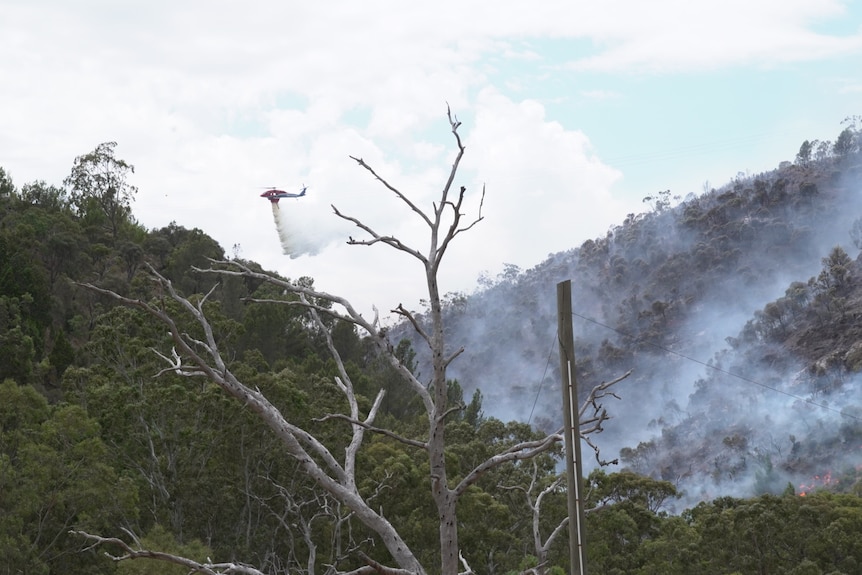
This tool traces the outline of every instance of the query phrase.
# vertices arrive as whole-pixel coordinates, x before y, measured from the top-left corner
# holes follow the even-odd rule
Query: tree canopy
[[[459,236],[481,223],[480,199],[454,183],[462,152],[457,121],[449,117],[456,150],[446,194],[427,212],[359,158],[358,169],[381,180],[437,237],[421,248],[409,247],[364,225],[360,214],[334,213],[359,227],[354,246],[403,250],[423,262],[430,291],[428,315],[395,310],[419,336],[412,342],[355,313],[344,299],[315,290],[313,278],[286,278],[238,258],[226,259],[222,248],[203,231],[174,224],[147,231],[132,218],[132,165],[115,157],[116,143],[107,143],[78,158],[62,189],[38,181],[18,188],[0,167],[0,537],[4,573],[190,572],[280,573],[389,572],[557,573],[567,571],[565,486],[560,482],[558,436],[522,422],[505,422],[484,413],[485,388],[472,391],[448,371],[464,355],[446,344],[447,310],[464,302],[441,293],[433,281],[441,259]],[[794,488],[746,499],[718,498],[672,516],[667,510],[680,494],[674,483],[628,471],[597,470],[586,477],[589,573],[855,573],[862,558],[858,483],[851,471],[804,493]],[[822,274],[790,286],[784,296],[757,314],[748,334],[769,343],[803,328],[820,335],[819,328],[851,318],[857,264],[844,250],[834,249],[822,256]],[[667,194],[659,192],[660,207],[617,231],[628,257],[611,257],[612,246],[600,240],[581,248],[584,262],[594,257],[608,286],[626,279],[637,266],[635,253],[677,279],[695,260],[661,260],[652,225],[672,212]],[[583,363],[610,379],[648,337],[679,318],[682,299],[651,299],[635,294],[618,308],[620,325],[636,325],[630,347],[603,345],[600,357]],[[747,196],[736,194],[684,205],[686,224],[704,233],[702,256],[721,260],[721,233]],[[442,350],[431,373],[422,374],[418,361],[427,350]],[[759,199],[777,210],[783,188],[776,182]],[[495,289],[514,289],[522,273],[511,266]],[[725,448],[740,451],[746,437],[727,434]],[[814,190],[792,189],[793,201],[809,202]],[[648,456],[649,446],[627,452],[630,461]],[[857,441],[859,431],[848,423],[843,440]],[[111,560],[110,555],[174,561]],[[858,153],[858,138],[845,142],[849,154]],[[849,347],[842,361],[857,365]],[[839,482],[846,493],[829,492]],[[514,328],[500,337],[518,337]]]

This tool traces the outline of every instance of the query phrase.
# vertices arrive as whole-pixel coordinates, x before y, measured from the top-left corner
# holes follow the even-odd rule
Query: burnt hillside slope
[[[468,394],[481,389],[486,415],[529,422],[549,430],[560,424],[556,342],[556,283],[571,279],[579,382],[581,393],[632,368],[635,373],[617,388],[621,400],[605,405],[614,417],[596,439],[606,460],[622,455],[622,464],[642,473],[673,480],[693,498],[726,493],[747,494],[801,481],[812,469],[785,465],[782,474],[779,460],[801,440],[799,426],[816,425],[832,436],[860,423],[840,412],[855,409],[848,393],[862,360],[842,361],[835,359],[862,353],[857,269],[849,263],[841,316],[827,315],[823,293],[832,293],[828,278],[817,281],[836,246],[854,261],[859,253],[862,186],[862,159],[859,132],[851,126],[852,145],[814,159],[804,157],[766,173],[737,178],[720,188],[676,202],[670,190],[649,197],[651,211],[630,215],[604,237],[592,239],[571,250],[555,254],[528,271],[511,267],[474,294],[452,294],[448,308],[449,345],[466,351],[449,369]],[[823,388],[823,377],[845,382]],[[422,347],[414,341],[422,368]]]

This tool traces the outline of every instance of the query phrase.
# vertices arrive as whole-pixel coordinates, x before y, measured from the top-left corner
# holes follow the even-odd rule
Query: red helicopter
[[[306,194],[307,187],[303,185],[302,190],[298,193],[291,193],[276,189],[274,187],[261,194],[260,196],[265,198],[276,205],[280,199],[291,198],[297,198],[305,196]]]

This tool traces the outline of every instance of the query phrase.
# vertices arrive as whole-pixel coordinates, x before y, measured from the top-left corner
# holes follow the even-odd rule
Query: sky
[[[862,113],[862,3],[827,0],[657,0],[452,2],[415,3],[375,0],[362,2],[218,1],[4,0],[0,6],[0,163],[17,186],[39,180],[60,186],[77,158],[107,141],[117,141],[116,156],[135,166],[133,215],[148,230],[176,224],[200,229],[218,241],[229,257],[243,257],[290,278],[313,277],[316,288],[348,298],[364,314],[376,305],[384,322],[399,303],[416,310],[426,295],[423,271],[417,260],[382,245],[349,246],[346,238],[367,239],[363,231],[333,214],[332,205],[382,234],[395,236],[426,253],[429,229],[412,211],[349,157],[362,158],[383,178],[428,212],[439,199],[457,150],[446,114],[448,107],[457,118],[466,150],[454,186],[467,186],[462,221],[483,220],[455,240],[441,267],[441,291],[473,293],[480,275],[495,277],[508,263],[526,270],[621,223],[627,214],[648,210],[642,199],[665,189],[682,198],[727,183],[739,173],[756,174],[793,160],[804,139],[835,140],[846,117]],[[280,201],[278,216],[295,242],[285,255],[270,203],[258,196],[270,186],[294,192],[306,185],[306,197]]]

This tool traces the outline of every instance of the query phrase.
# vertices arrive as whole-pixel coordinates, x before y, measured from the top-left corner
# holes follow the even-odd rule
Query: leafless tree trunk
[[[423,252],[392,236],[380,234],[357,218],[332,207],[336,216],[356,225],[368,237],[348,240],[348,244],[359,246],[386,245],[413,257],[423,264],[429,304],[427,323],[420,320],[400,304],[392,311],[410,323],[431,351],[432,373],[429,381],[420,381],[396,356],[395,351],[377,317],[370,321],[357,312],[346,299],[250,269],[239,261],[214,262],[210,268],[198,272],[259,279],[271,283],[296,297],[292,300],[250,300],[257,303],[300,306],[307,309],[325,337],[339,372],[335,382],[348,402],[349,413],[326,414],[319,419],[338,419],[349,423],[353,433],[342,458],[336,457],[315,435],[287,420],[260,391],[244,384],[229,370],[203,309],[210,293],[194,302],[177,293],[169,281],[150,267],[149,271],[166,296],[179,303],[203,330],[203,340],[182,332],[163,306],[125,297],[87,283],[87,288],[112,296],[127,305],[140,308],[167,325],[175,344],[172,357],[159,353],[169,366],[164,369],[186,376],[207,378],[253,411],[270,427],[308,476],[380,538],[390,553],[394,566],[384,566],[358,552],[367,565],[350,573],[358,575],[375,572],[387,575],[425,575],[426,570],[392,524],[357,490],[356,459],[366,432],[380,433],[426,453],[430,469],[430,487],[439,518],[440,572],[444,575],[459,575],[460,554],[456,505],[460,496],[486,472],[505,463],[529,459],[550,449],[562,436],[558,433],[505,448],[453,483],[448,476],[444,452],[446,445],[445,426],[448,416],[464,407],[447,403],[447,368],[464,350],[446,351],[438,274],[441,262],[453,239],[482,221],[483,189],[476,218],[462,223],[466,187],[451,191],[465,149],[458,133],[460,123],[449,111],[448,118],[458,151],[439,199],[427,213],[359,158],[352,158],[400,200],[429,229],[429,243]],[[323,314],[354,324],[366,333],[421,401],[428,418],[427,438],[414,439],[374,425],[384,394],[380,391],[367,414],[360,414],[352,383],[322,319]],[[585,420],[583,429],[588,433],[600,431],[607,414],[595,401],[609,392],[605,383],[600,395],[593,394],[583,406],[596,408],[594,416]],[[125,557],[152,556],[150,551],[138,549],[114,539],[85,534],[96,544],[112,543],[125,549]],[[224,572],[258,573],[253,569],[213,565],[194,567],[205,573]],[[179,558],[156,557],[190,566]]]
[[[538,469],[534,462],[532,470],[529,486],[499,486],[500,489],[521,491],[531,512],[533,545],[537,562],[536,567],[531,570],[537,575],[545,575],[546,571],[548,551],[555,540],[563,533],[568,521],[568,517],[563,518],[552,531],[548,538],[543,540],[540,528],[541,508],[543,499],[550,494],[559,489],[564,480],[563,476],[558,476],[555,480],[537,493],[538,486]]]

